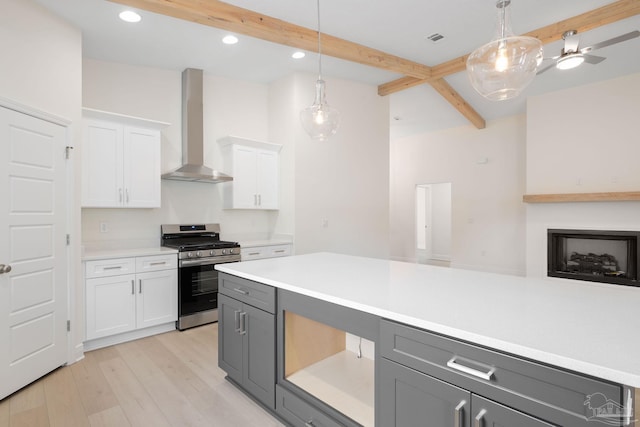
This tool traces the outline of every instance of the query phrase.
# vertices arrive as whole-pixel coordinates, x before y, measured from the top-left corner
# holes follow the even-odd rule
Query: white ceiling
[[[240,43],[232,46],[221,44],[221,38],[228,32],[209,27],[142,11],[143,20],[137,24],[123,23],[116,15],[127,7],[105,0],[34,0],[81,29],[83,34],[83,55],[88,58],[169,69],[200,68],[214,75],[257,82],[268,83],[295,71],[317,73],[317,54],[309,53],[302,61],[290,58],[294,49],[240,35]],[[495,0],[321,0],[321,18],[322,32],[430,66],[464,55],[493,38],[496,18]],[[514,100],[498,102],[486,101],[472,89],[464,72],[445,77],[449,84],[487,120],[524,112],[526,97],[560,89],[640,72],[640,37],[635,39],[595,51],[596,55],[607,57],[606,61],[596,65],[584,64],[576,69],[565,71],[552,69],[538,76],[522,95]],[[393,137],[462,125],[472,125],[428,85],[423,85],[391,95],[391,126]],[[611,3],[611,0],[511,0],[512,28],[516,34],[521,34]],[[229,3],[312,29],[317,27],[316,0],[228,0]],[[330,78],[335,77],[378,85],[403,76],[378,69],[323,56],[323,76],[328,80],[327,97],[330,103]],[[631,18],[581,34],[581,48],[640,28],[640,14]],[[545,57],[558,55],[562,47],[562,41],[545,45]],[[435,43],[426,38],[433,33],[441,33],[445,38]]]

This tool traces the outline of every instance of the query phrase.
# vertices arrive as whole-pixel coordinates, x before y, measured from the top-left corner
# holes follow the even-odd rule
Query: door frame
[[[66,319],[75,328],[78,323],[75,315],[76,309],[76,263],[73,255],[77,252],[79,242],[73,232],[73,225],[77,219],[75,208],[76,204],[74,187],[75,183],[75,169],[74,154],[70,153],[66,166],[66,213],[66,233],[69,237],[70,241],[66,248],[67,288],[67,308]],[[62,126],[66,129],[66,146],[74,148],[73,140],[74,128],[71,120],[62,117],[13,100],[0,96],[0,106],[27,115]],[[82,342],[77,350],[74,343],[72,331],[67,331],[67,364],[71,364],[83,358]]]

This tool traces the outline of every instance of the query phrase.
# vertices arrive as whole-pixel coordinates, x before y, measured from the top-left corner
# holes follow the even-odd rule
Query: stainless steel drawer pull
[[[247,333],[246,326],[246,312],[241,312],[240,315],[240,335],[244,335]]]
[[[487,411],[484,409],[482,409],[475,418],[474,421],[474,427],[482,427],[484,423],[483,422],[483,418]]]
[[[240,310],[234,310],[234,314],[235,332],[241,333],[240,322]]]
[[[247,255],[254,256],[260,255],[260,252],[252,252]]]
[[[465,400],[462,400],[456,407],[454,411],[454,427],[463,427],[463,422],[462,418],[464,413],[464,409],[463,409],[466,402]]]
[[[454,356],[452,359],[447,362],[447,367],[466,373],[485,380],[490,381],[495,371],[495,368],[493,368],[488,372],[484,372],[462,365],[458,364],[456,360],[458,356]]]
[[[284,253],[285,251],[283,248],[282,250],[277,250],[273,252],[275,253]]]
[[[233,290],[244,295],[248,295],[249,293],[249,292],[239,288],[234,288]]]
[[[120,269],[123,267],[121,266],[111,266],[109,267],[103,267],[103,270],[113,270]]]
[[[305,427],[315,427],[314,422],[313,424],[313,420],[308,420],[310,421],[305,422]]]
[[[164,265],[168,263],[166,261],[162,261],[160,262],[153,262],[148,265],[153,266]]]

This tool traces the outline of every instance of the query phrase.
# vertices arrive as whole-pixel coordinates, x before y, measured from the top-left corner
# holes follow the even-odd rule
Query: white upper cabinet
[[[168,124],[158,122],[84,109],[83,131],[82,196],[82,207],[151,208],[160,207],[161,201],[160,189],[161,145],[161,135],[160,128]]]
[[[223,188],[224,208],[229,209],[252,209],[275,210],[279,209],[279,152],[283,146],[280,145],[231,136],[217,140],[221,147],[225,172],[233,177],[233,181],[222,184]]]

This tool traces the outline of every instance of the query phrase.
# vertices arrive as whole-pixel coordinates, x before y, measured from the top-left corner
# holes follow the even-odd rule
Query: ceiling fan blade
[[[597,43],[591,46],[580,49],[580,53],[587,53],[592,51],[598,49],[629,40],[640,36],[640,31],[636,30],[631,32]]]
[[[591,64],[597,64],[605,60],[607,58],[603,57],[594,55],[586,54],[585,53],[584,58],[585,62]]]
[[[539,75],[543,73],[556,65],[556,63],[555,62],[550,64],[545,67],[542,68],[537,71],[536,75]]]

